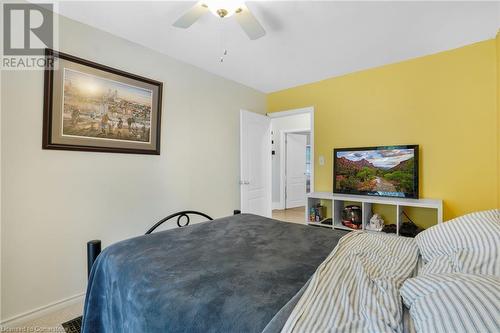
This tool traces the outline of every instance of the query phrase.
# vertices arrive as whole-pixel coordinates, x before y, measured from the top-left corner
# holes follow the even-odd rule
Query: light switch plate
[[[322,166],[325,164],[325,159],[323,155],[320,155],[319,158],[319,165]]]

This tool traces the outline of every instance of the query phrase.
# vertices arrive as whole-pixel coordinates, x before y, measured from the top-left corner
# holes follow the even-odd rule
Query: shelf
[[[442,207],[442,200],[438,199],[414,199],[394,197],[385,197],[357,195],[336,194],[328,192],[313,192],[308,195],[309,198],[336,200],[346,201],[365,202],[377,204],[399,205],[404,206],[412,207],[435,208]]]
[[[341,224],[335,224],[334,227],[336,229],[351,231],[360,231],[363,229],[355,229],[347,227]]]
[[[365,229],[373,215],[373,204],[393,206],[392,213],[388,216],[392,216],[391,220],[396,221],[396,234],[399,234],[399,228],[402,223],[401,215],[405,207],[427,208],[436,210],[437,224],[442,222],[443,201],[439,199],[413,199],[393,197],[383,197],[371,196],[353,195],[337,194],[326,192],[312,192],[307,197],[307,212],[309,212],[310,208],[320,203],[327,206],[331,205],[332,225],[307,221],[307,224],[336,229],[351,231],[360,230],[364,230],[372,232],[381,232],[379,231]],[[347,203],[352,203],[361,206],[362,214],[362,229],[354,229],[344,226],[341,222],[342,212]],[[394,219],[393,213],[396,215]],[[306,220],[308,218],[306,213]]]
[[[316,226],[320,227],[333,229],[333,228],[332,224],[324,224],[320,222],[316,222],[308,221],[307,224],[309,225]]]
[[[326,192],[312,192],[307,194],[307,197],[309,197],[317,199],[332,199],[332,193]]]
[[[324,218],[324,219],[318,222],[314,221],[309,221],[311,220],[306,221],[308,225],[311,225],[324,227],[333,228],[332,224],[333,224],[333,220],[332,223],[323,223],[328,220],[332,220],[329,218]]]

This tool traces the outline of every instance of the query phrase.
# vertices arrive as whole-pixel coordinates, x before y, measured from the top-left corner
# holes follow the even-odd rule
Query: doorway
[[[273,210],[272,218],[288,222],[300,223],[304,223],[304,219],[306,203],[306,197],[310,190],[311,161],[310,148],[310,131],[305,132],[289,132],[285,133],[284,148],[284,209],[277,209]]]
[[[310,152],[310,132],[289,132],[285,134],[285,160],[284,179],[285,183],[284,194],[284,209],[290,209],[300,207],[305,207],[308,184],[310,186],[310,154],[308,157],[308,149]]]
[[[242,212],[272,217],[280,220],[305,224],[307,215],[305,211],[306,193],[314,191],[314,125],[314,110],[312,106],[307,108],[271,113],[264,115],[241,110],[240,115],[240,196]]]
[[[313,190],[313,127],[313,107],[304,109],[292,110],[268,114],[271,118],[272,138],[272,147],[273,151],[272,160],[272,180],[273,218],[288,222],[305,223],[306,214],[305,210],[307,193]]]

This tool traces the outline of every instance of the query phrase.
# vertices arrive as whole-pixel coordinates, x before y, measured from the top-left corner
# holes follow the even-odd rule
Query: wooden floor
[[[272,215],[273,219],[289,222],[305,224],[305,207],[303,206],[304,207],[300,207],[282,210],[274,210],[272,211]]]

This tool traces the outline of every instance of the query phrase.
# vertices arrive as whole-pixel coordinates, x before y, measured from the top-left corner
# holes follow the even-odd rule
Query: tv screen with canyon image
[[[407,145],[403,146],[395,146],[351,148],[334,149],[334,193],[409,198],[418,198],[418,145]]]

